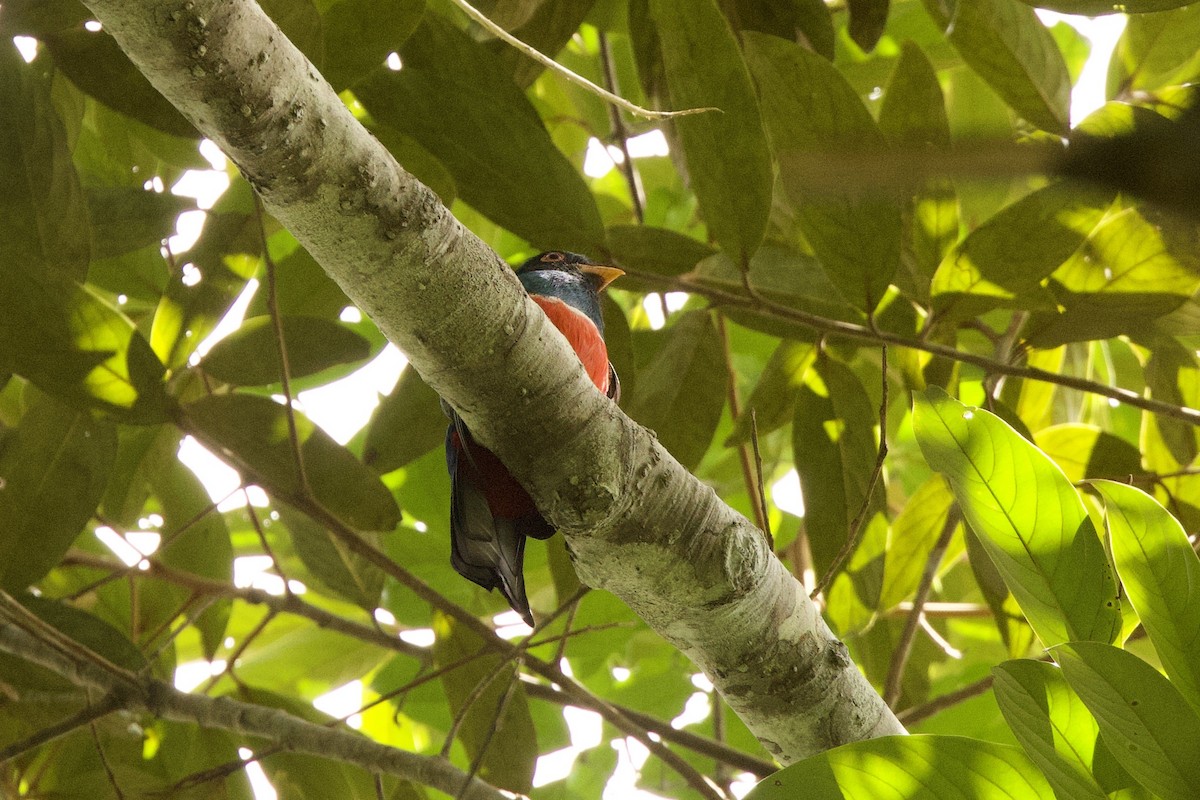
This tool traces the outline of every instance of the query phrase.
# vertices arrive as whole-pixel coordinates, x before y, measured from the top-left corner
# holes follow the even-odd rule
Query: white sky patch
[[[594,178],[602,178],[624,160],[624,154],[619,147],[603,144],[597,137],[591,137],[588,142],[583,169],[586,176]],[[643,134],[629,138],[626,142],[626,147],[632,159],[647,157],[669,155],[669,146],[661,130],[656,129]]]
[[[649,293],[643,298],[642,305],[651,329],[658,330],[664,326],[665,322],[665,317],[662,310],[662,301],[658,293]]]
[[[94,535],[103,544],[127,566],[132,566],[143,560],[143,555],[112,528],[107,526],[97,526],[94,530]]]
[[[360,709],[363,704],[363,682],[355,680],[322,695],[312,700],[312,704],[316,709],[339,719],[345,718],[350,715],[346,723],[353,728],[360,728],[362,721],[361,715],[352,713]]]
[[[420,647],[430,647],[435,643],[436,639],[435,635],[432,629],[428,628],[421,628],[402,631],[398,634],[400,639],[412,645]]]
[[[1089,56],[1072,92],[1071,105],[1071,125],[1076,125],[1106,103],[1106,76],[1114,47],[1126,27],[1127,17],[1121,13],[1092,18],[1074,15],[1066,15],[1043,9],[1036,9],[1039,18],[1046,26],[1052,26],[1060,21],[1072,26],[1083,36],[1090,41],[1091,49]]]
[[[780,479],[771,485],[770,490],[772,502],[781,510],[799,517],[804,516],[805,507],[798,474],[796,469],[792,469]]]
[[[299,393],[297,398],[304,408],[304,413],[338,443],[345,444],[364,427],[380,401],[380,395],[391,392],[408,361],[401,351],[388,343],[378,356],[350,375],[320,387]]]
[[[22,58],[26,63],[30,63],[36,58],[38,47],[38,42],[36,38],[25,36],[15,36],[12,40]]]
[[[247,764],[244,769],[256,800],[278,800],[278,793],[270,782],[260,764],[255,761]],[[254,756],[252,751],[246,748],[239,748],[238,755],[243,759],[248,759]]]
[[[211,662],[203,660],[188,662],[177,666],[174,673],[173,683],[176,689],[182,692],[190,692],[212,677],[221,674],[226,669],[226,661],[218,659]]]
[[[671,726],[675,729],[681,729],[688,725],[699,723],[708,718],[711,712],[711,696],[704,692],[697,692],[692,694],[686,702],[683,711],[671,721]]]
[[[244,320],[248,308],[261,283],[256,279],[250,279],[238,297],[231,305],[229,310],[208,336],[196,348],[192,357],[192,364],[196,363],[208,353],[215,344],[238,329]]]

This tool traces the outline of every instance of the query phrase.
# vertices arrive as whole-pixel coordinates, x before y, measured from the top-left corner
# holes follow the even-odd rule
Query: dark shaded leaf
[[[724,365],[724,350],[721,339],[707,311],[689,313],[664,332],[665,340],[651,361],[638,375],[636,395],[628,403],[628,412],[631,417],[656,432],[661,443],[686,469],[694,469],[709,448],[726,399],[727,375]]]
[[[269,399],[250,395],[213,395],[186,406],[183,410],[190,431],[236,467],[250,472],[248,479],[257,480],[284,500],[300,497],[302,489],[290,442],[285,408]],[[373,472],[297,411],[295,421],[308,484],[318,502],[350,526],[370,531],[391,531],[400,521],[400,512],[390,492]]]
[[[408,39],[401,52],[404,68],[397,73],[381,69],[355,87],[355,93],[376,119],[413,138],[445,164],[455,178],[461,198],[500,225],[540,247],[591,252],[603,250],[604,230],[592,196],[579,173],[554,145],[529,101],[507,76],[487,49],[435,15],[427,15],[415,34]]]
[[[690,271],[701,261],[715,252],[712,248],[692,238],[668,229],[642,225],[619,225],[608,228],[609,249],[616,264],[625,268],[670,277],[674,277]],[[634,276],[630,276],[619,283],[620,288],[637,288],[641,285]]]
[[[45,34],[81,25],[87,20],[92,18],[90,11],[77,0],[10,0],[4,4],[4,14],[0,16],[0,33],[6,36],[21,35],[39,37]]]
[[[835,36],[832,15],[828,6],[820,0],[735,0],[724,5],[727,9],[731,5],[736,8],[736,15],[729,15],[739,29],[757,31],[800,43],[831,61],[835,58]]]
[[[97,187],[87,187],[87,199],[91,223],[91,238],[93,254],[98,258],[114,257],[151,245],[161,245],[161,241],[174,234],[176,219],[181,212],[194,209],[194,201],[189,198],[130,187]]]
[[[81,28],[72,28],[45,35],[42,39],[58,68],[82,91],[111,108],[163,132],[193,139],[198,135],[195,129],[142,75],[107,33],[87,31]]]
[[[888,0],[848,0],[847,5],[849,12],[848,32],[852,40],[865,52],[869,53],[874,50],[886,26],[889,6]]]
[[[1065,134],[1069,129],[1070,79],[1064,59],[1053,38],[1032,9],[1015,0],[972,0],[954,3],[952,13],[937,0],[924,0],[931,15],[946,31],[946,35],[965,61],[1019,114],[1029,122],[1051,133]]]
[[[674,119],[674,126],[681,140],[692,188],[713,238],[731,259],[746,264],[764,239],[773,181],[770,153],[756,94],[733,33],[713,0],[650,0],[650,12],[657,25],[670,100],[674,109],[713,107],[721,110]]]
[[[228,384],[253,386],[276,383],[281,380],[282,370],[274,326],[268,316],[259,316],[245,320],[239,329],[214,345],[200,363],[206,373]],[[370,356],[370,343],[357,333],[337,322],[317,317],[284,316],[280,319],[287,351],[290,377],[297,378],[315,374],[329,367],[360,361]]]
[[[276,272],[276,300],[279,311],[284,317],[293,316],[320,317],[329,320],[338,319],[342,311],[353,304],[303,247],[298,247],[278,262]],[[262,291],[256,293],[247,311],[249,316],[260,316],[269,313],[268,292]]]
[[[578,30],[596,4],[596,0],[541,0],[537,2],[524,2],[508,5],[509,10],[517,9],[522,18],[509,21],[492,18],[523,42],[552,57],[558,53]],[[498,60],[511,74],[514,82],[522,88],[529,87],[544,72],[544,66],[520,53],[505,42],[493,42],[492,47]],[[502,8],[502,4],[497,4],[496,9]]]
[[[49,397],[39,396],[25,413],[14,440],[3,449],[0,466],[0,588],[16,593],[42,578],[56,564],[96,510],[105,489],[117,452],[116,430],[112,424],[67,407]]]
[[[393,391],[381,400],[368,423],[363,451],[363,462],[382,475],[404,466],[444,443],[448,420],[440,405],[440,398],[410,365],[405,367]]]
[[[391,52],[397,51],[416,27],[425,9],[425,0],[340,0],[323,11],[324,62],[322,72],[335,89],[339,91],[352,85],[380,66]]]
[[[870,312],[882,298],[900,261],[901,211],[899,202],[891,197],[863,195],[856,191],[816,193],[805,185],[801,163],[829,150],[882,152],[888,144],[855,91],[827,60],[800,47],[769,36],[749,32],[745,34],[747,58],[763,99],[765,121],[780,164],[782,183],[797,213],[800,227],[829,278],[855,307]]]
[[[379,607],[385,577],[378,567],[366,561],[360,556],[346,549],[345,545],[307,517],[282,507],[280,515],[290,534],[293,547],[308,571],[330,589],[369,612]]]
[[[63,124],[51,103],[50,81],[42,74],[46,67],[43,60],[26,66],[11,41],[0,43],[0,120],[0,180],[5,189],[0,195],[0,271],[6,275],[20,272],[39,277],[47,272],[82,280],[90,256],[89,223],[86,201],[73,165]],[[3,17],[10,13],[6,4]]]

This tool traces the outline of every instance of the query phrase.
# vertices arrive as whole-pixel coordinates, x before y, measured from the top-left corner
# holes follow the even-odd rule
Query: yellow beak
[[[607,287],[612,281],[625,274],[623,270],[613,266],[587,264],[579,266],[580,271],[586,274],[596,277],[599,283],[597,291],[600,291]]]

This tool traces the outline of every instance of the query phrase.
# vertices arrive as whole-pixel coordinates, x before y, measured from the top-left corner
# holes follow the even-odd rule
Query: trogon
[[[532,627],[534,623],[524,587],[523,562],[526,538],[547,539],[555,530],[540,514],[530,496],[493,453],[475,441],[459,416],[447,407],[451,422],[446,435],[446,459],[451,482],[451,563],[459,574],[486,589],[499,588],[511,606]],[[623,272],[618,268],[597,264],[576,253],[554,251],[539,254],[522,264],[515,273],[530,296],[568,340],[597,388],[616,401],[620,384],[607,355],[598,293]]]

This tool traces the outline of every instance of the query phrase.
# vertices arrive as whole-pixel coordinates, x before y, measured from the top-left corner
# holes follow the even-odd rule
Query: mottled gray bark
[[[566,536],[582,581],[613,592],[697,664],[771,753],[786,764],[831,746],[904,730],[832,635],[798,583],[771,553],[761,533],[679,465],[655,440],[593,388],[562,337],[520,290],[513,275],[488,248],[454,219],[433,194],[398,166],[386,150],[356,122],[317,72],[250,0],[194,0],[167,2],[85,0],[92,11],[154,85],[227,154],[261,193],[270,212],[296,236],[351,298],[409,358],[427,382],[456,407],[478,438],[500,456]]]

